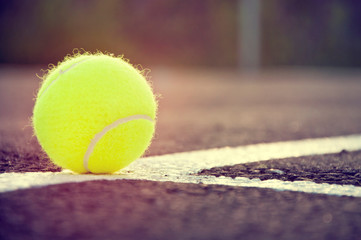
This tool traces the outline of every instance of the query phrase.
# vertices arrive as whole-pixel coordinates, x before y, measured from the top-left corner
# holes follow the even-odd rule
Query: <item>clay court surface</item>
[[[200,183],[182,183],[171,181],[123,180],[105,180],[74,182],[4,192],[0,193],[0,239],[7,239],[324,239],[361,239],[361,197],[274,190],[257,187],[245,187]],[[355,135],[361,134],[361,71],[355,70],[294,68],[290,69],[267,70],[257,74],[215,69],[191,70],[154,67],[150,74],[154,89],[158,95],[159,109],[156,135],[145,157],[154,157],[166,154],[276,142]],[[44,66],[0,66],[0,173],[58,172],[62,170],[50,163],[32,134],[31,121],[33,99],[40,82],[36,76]],[[263,181],[274,179],[289,182],[296,181],[361,187],[361,151],[342,150],[337,153],[294,157],[207,169],[200,172],[201,176],[258,178]]]

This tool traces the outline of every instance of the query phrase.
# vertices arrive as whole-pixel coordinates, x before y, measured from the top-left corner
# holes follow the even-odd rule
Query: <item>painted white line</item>
[[[293,141],[269,143],[257,144],[230,148],[229,147],[180,153],[151,157],[137,160],[130,165],[127,170],[136,171],[145,170],[144,174],[151,171],[158,173],[161,172],[165,174],[173,173],[182,174],[189,174],[196,173],[201,170],[219,166],[232,165],[243,163],[255,162],[265,160],[312,155],[316,155],[332,153],[336,153],[344,150],[353,151],[361,149],[361,134],[359,135],[353,135],[337,137],[327,138],[308,139]]]
[[[199,183],[235,186],[269,188],[282,191],[286,190],[312,193],[361,197],[361,187],[358,187],[350,185],[320,184],[304,181],[288,182],[277,180],[260,181],[259,179],[250,179],[239,177],[234,179],[227,177],[201,176],[190,175],[203,169],[218,166],[230,165],[282,158],[303,156],[320,154],[335,153],[345,150],[352,151],[357,150],[361,150],[361,135],[350,135],[341,137],[310,139],[295,141],[262,144],[258,144],[233,148],[223,148],[172,154],[143,158],[139,159],[126,168],[116,174],[110,175],[92,175],[88,174],[80,175],[65,171],[58,173],[43,173],[39,172],[33,173],[5,173],[0,175],[0,192],[4,192],[33,187],[45,186],[55,184],[96,180],[107,180],[130,179],[157,181],[169,181],[181,183]]]

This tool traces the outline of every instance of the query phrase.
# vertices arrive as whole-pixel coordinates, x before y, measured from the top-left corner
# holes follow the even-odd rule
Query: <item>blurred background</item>
[[[12,1],[0,0],[0,64],[41,64],[56,63],[75,48],[81,48],[91,51],[98,50],[111,52],[117,54],[123,54],[133,62],[148,66],[160,65],[194,67],[212,67],[242,69],[258,69],[284,66],[361,67],[361,0],[269,0],[265,1],[255,0],[195,0],[191,1],[173,0],[134,0],[130,1],[108,0],[18,0]]]
[[[159,101],[159,106],[156,135],[146,155],[157,155],[203,149],[310,138],[348,135],[361,132],[361,0],[353,0],[156,0],[0,0],[0,171],[21,171],[56,170],[53,165],[49,165],[33,133],[31,119],[36,95],[47,64],[56,64],[73,51],[100,51],[123,55],[136,65],[151,69],[148,76]]]
[[[0,0],[0,150],[9,149],[4,159],[17,148],[22,149],[35,159],[40,148],[37,144],[31,128],[31,119],[34,100],[41,81],[37,76],[42,76],[49,63],[56,64],[75,49],[98,50],[126,56],[132,63],[152,70],[149,75],[155,92],[159,97],[159,107],[156,136],[148,153],[152,155],[219,147],[319,137],[337,136],[361,132],[361,0],[191,0],[29,0]]]

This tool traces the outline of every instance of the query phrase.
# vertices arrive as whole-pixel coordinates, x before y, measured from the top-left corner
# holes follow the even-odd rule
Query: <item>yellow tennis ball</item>
[[[38,93],[33,113],[33,124],[36,135],[42,147],[55,164],[78,173],[111,173],[119,170],[141,156],[149,146],[154,133],[157,107],[157,103],[149,84],[141,72],[121,58],[99,53],[95,54],[83,53],[85,54],[68,57],[56,67],[50,70],[46,75]]]

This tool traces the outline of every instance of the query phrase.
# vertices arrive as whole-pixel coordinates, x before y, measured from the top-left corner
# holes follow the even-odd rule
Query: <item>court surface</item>
[[[150,75],[160,103],[156,136],[145,156],[114,175],[77,175],[64,171],[50,163],[40,148],[30,126],[30,120],[34,97],[39,81],[35,75],[42,66],[17,67],[13,66],[1,66],[0,74],[0,239],[361,239],[361,87],[361,72],[348,70],[320,69],[294,69],[270,70],[257,74],[220,70],[187,70],[154,68]]]

